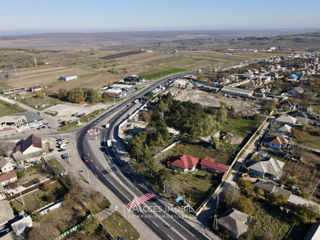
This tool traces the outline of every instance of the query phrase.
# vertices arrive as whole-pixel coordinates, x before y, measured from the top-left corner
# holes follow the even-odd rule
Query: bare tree
[[[10,142],[1,142],[0,145],[0,155],[5,156],[6,156],[10,155],[13,150],[14,150],[15,144],[16,143]]]
[[[37,240],[50,239],[54,239],[60,235],[60,233],[58,229],[54,226],[52,224],[46,223],[44,223],[33,227],[29,233],[28,236],[30,240]]]
[[[230,186],[224,191],[222,200],[227,207],[232,207],[232,206],[235,202],[239,200],[240,194],[240,193],[238,189]]]

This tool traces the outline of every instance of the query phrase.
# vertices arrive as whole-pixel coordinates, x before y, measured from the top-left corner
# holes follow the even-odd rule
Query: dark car
[[[70,154],[66,153],[68,154],[62,154],[61,157],[63,159],[69,158],[70,156]]]

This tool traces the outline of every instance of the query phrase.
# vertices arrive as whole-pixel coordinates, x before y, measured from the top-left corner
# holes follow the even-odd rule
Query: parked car
[[[70,158],[72,156],[68,153],[66,154],[62,154],[61,157],[63,159]]]

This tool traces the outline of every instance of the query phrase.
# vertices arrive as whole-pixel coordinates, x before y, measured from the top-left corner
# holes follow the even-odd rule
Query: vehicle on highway
[[[105,129],[109,128],[110,124],[109,123],[101,126],[105,128],[107,128]]]
[[[88,159],[85,155],[83,158],[83,161],[87,163],[88,161]]]

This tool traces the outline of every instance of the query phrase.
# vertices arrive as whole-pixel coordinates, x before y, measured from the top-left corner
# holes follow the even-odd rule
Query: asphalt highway
[[[105,157],[111,168],[118,178],[117,180],[106,170],[94,156],[94,151],[102,151],[99,149],[91,149],[86,136],[86,131],[91,128],[98,127],[101,122],[106,118],[112,116],[109,122],[110,126],[103,137],[108,139],[112,137],[118,141],[120,141],[117,135],[117,128],[122,118],[126,116],[128,111],[132,106],[133,100],[144,96],[160,85],[163,85],[182,76],[196,72],[187,73],[179,74],[156,81],[132,97],[116,106],[115,107],[96,119],[88,125],[81,129],[78,135],[77,147],[81,157],[87,156],[89,160],[87,166],[98,179],[104,184],[125,204],[142,195],[148,192],[155,192],[151,185],[128,164],[119,157],[116,148],[106,148]],[[171,209],[157,198],[155,198],[144,203],[139,208],[135,208],[132,212],[138,217],[155,233],[162,239],[210,239],[187,223],[181,216]]]

